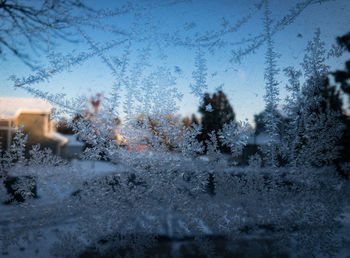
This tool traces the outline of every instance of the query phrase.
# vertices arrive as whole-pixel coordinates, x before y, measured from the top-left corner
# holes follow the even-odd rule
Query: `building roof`
[[[68,138],[61,134],[55,131],[51,131],[45,134],[45,136],[49,138],[59,142],[61,146],[65,145],[69,140]]]
[[[29,113],[50,113],[53,107],[51,104],[46,101],[42,99],[34,98],[26,98],[6,97],[0,97],[0,119],[13,119],[22,112]]]

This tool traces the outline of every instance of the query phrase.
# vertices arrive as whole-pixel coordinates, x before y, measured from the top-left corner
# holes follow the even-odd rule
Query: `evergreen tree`
[[[341,154],[339,160],[340,163],[346,162],[350,162],[350,117],[344,112],[342,116],[342,120],[345,126],[345,130],[341,139]],[[332,73],[337,83],[340,83],[341,90],[348,95],[350,101],[350,60],[347,60],[345,64],[345,70],[338,70]],[[348,33],[342,36],[337,38],[337,42],[340,47],[350,52],[350,31]],[[349,108],[350,107],[344,107]]]
[[[350,81],[349,83],[350,75],[350,60],[347,60],[345,64],[345,69],[343,70],[337,70],[336,72],[332,73],[335,78],[335,81],[341,84],[341,88],[344,92],[350,96]],[[340,47],[350,52],[350,32],[349,32],[343,36],[337,38],[337,42]]]
[[[192,114],[191,120],[192,122],[192,124],[199,125],[199,122],[195,114]]]
[[[213,94],[211,98],[210,93],[205,93],[201,106],[199,107],[199,111],[202,116],[202,121],[201,119],[202,126],[202,130],[199,136],[199,140],[203,142],[206,146],[206,141],[210,140],[209,138],[209,134],[214,131],[217,136],[218,131],[222,129],[224,125],[234,120],[235,118],[235,114],[232,107],[223,91],[219,90],[218,92]],[[224,147],[219,141],[219,149],[222,151],[227,152],[230,150],[226,147]]]

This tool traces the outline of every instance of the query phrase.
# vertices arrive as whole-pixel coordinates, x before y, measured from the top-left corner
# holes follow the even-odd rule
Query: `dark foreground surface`
[[[248,238],[236,240],[221,236],[210,235],[212,236],[176,238],[171,238],[163,236],[140,236],[118,237],[102,239],[97,243],[91,246],[80,255],[81,258],[96,257],[272,257],[290,257],[287,251],[280,248],[272,238]],[[120,245],[121,242],[125,245]]]

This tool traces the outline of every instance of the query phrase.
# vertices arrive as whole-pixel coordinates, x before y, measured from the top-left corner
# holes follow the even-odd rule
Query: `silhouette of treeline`
[[[335,85],[331,85],[328,77],[324,78],[323,82],[319,83],[317,90],[313,92],[313,95],[306,95],[310,93],[300,92],[304,97],[311,98],[319,96],[321,100],[315,108],[307,112],[318,114],[326,113],[328,111],[333,111],[338,114],[344,126],[342,138],[337,144],[340,149],[340,156],[335,161],[336,165],[342,164],[346,162],[350,162],[350,116],[346,111],[347,107],[344,107],[341,95],[344,94],[348,96],[350,101],[350,59],[345,64],[345,69],[332,72],[330,75],[334,77],[336,83],[340,83],[340,90]],[[190,117],[185,117],[180,119],[170,116],[168,118],[169,124],[174,123],[174,125],[181,121],[185,128],[189,128],[195,125],[201,125],[201,131],[197,138],[205,147],[205,152],[210,139],[209,134],[214,131],[218,142],[218,147],[221,152],[228,153],[229,149],[221,143],[218,134],[225,124],[235,120],[235,113],[225,94],[221,89],[211,94],[205,93],[198,109],[200,115],[200,119],[194,114]],[[172,143],[167,139],[166,132],[162,131],[161,123],[154,118],[148,118],[141,121],[143,122],[148,121],[155,134],[160,137],[167,146],[172,150]],[[254,116],[255,128],[255,136],[265,132],[266,111],[265,110]],[[281,140],[285,134],[291,119],[276,109],[277,114],[279,118],[278,131]],[[340,47],[350,52],[350,32],[345,35],[336,39]],[[64,123],[58,123],[58,131],[65,134],[74,134],[73,130]],[[88,116],[88,113],[83,115],[77,115],[73,118],[73,122],[78,120],[83,116]],[[283,165],[283,157],[280,157],[280,165]],[[116,123],[121,124],[120,120],[116,119]]]
[[[350,60],[346,61],[344,70],[338,70],[329,74],[335,78],[335,82],[340,84],[340,89],[335,85],[331,85],[329,78],[326,76],[322,82],[317,86],[317,90],[311,94],[304,92],[300,92],[306,98],[321,97],[320,103],[312,109],[308,111],[309,115],[316,114],[325,114],[330,111],[339,115],[339,118],[343,124],[343,133],[341,139],[336,144],[340,151],[339,156],[334,162],[337,167],[339,172],[344,173],[339,170],[340,165],[350,161],[350,115],[346,110],[350,107],[345,107],[343,103],[342,95],[347,96],[350,104]],[[198,110],[201,115],[201,119],[197,119],[195,115],[192,115],[192,118],[186,117],[182,120],[185,126],[191,126],[191,123],[202,124],[201,134],[198,136],[198,140],[203,142],[206,147],[209,137],[209,133],[213,131],[217,132],[222,129],[223,125],[235,119],[235,114],[223,91],[218,91],[211,96],[209,93],[205,93],[203,100]],[[281,140],[287,132],[291,119],[277,110],[276,111],[278,118],[278,133]],[[265,132],[266,110],[254,116],[255,128],[255,136]],[[345,35],[337,38],[338,45],[342,48],[350,52],[350,32]],[[220,143],[220,139],[218,139],[219,145],[219,149],[224,152],[230,152],[227,148]],[[282,155],[280,158],[280,165],[284,164]],[[307,135],[301,135],[302,140]],[[304,143],[300,142],[301,146]]]
[[[350,162],[350,114],[343,111],[342,116],[342,121],[345,127],[344,132],[342,136],[340,145],[342,148],[340,157],[336,160],[336,164],[347,162]],[[350,103],[350,59],[345,62],[345,66],[344,70],[338,70],[332,73],[336,82],[340,84],[341,89],[347,96]],[[350,30],[348,33],[342,36],[337,38],[337,42],[340,47],[346,50],[350,53]],[[342,108],[338,106],[339,110]],[[350,108],[350,105],[349,106],[346,108]]]

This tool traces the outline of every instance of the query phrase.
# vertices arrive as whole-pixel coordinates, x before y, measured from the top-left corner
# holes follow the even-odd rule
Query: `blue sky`
[[[242,120],[246,118],[252,121],[254,115],[261,111],[264,107],[263,97],[264,93],[264,83],[263,79],[265,46],[260,47],[254,54],[246,56],[241,63],[234,63],[230,62],[232,47],[226,47],[215,49],[214,53],[206,52],[208,71],[208,89],[211,93],[222,84],[223,91],[227,94],[236,114],[237,119]],[[275,35],[274,39],[277,52],[282,56],[276,61],[281,70],[286,67],[292,65],[298,67],[303,57],[307,41],[312,39],[314,33],[317,28],[321,28],[321,36],[328,47],[335,42],[335,37],[350,31],[350,0],[336,0],[320,4],[313,4],[298,16],[294,23]],[[194,0],[194,1],[173,6],[152,9],[149,14],[157,25],[154,31],[155,35],[160,32],[172,34],[178,29],[181,35],[193,35],[197,32],[202,34],[209,30],[218,30],[223,21],[223,17],[232,24],[252,10],[256,1],[246,1],[242,0],[232,1],[225,0],[215,1]],[[82,65],[74,67],[55,76],[48,82],[35,85],[37,89],[42,89],[55,93],[62,92],[73,97],[79,95],[89,96],[101,92],[108,95],[115,80],[109,69],[98,57],[94,57]],[[177,75],[176,86],[184,95],[179,112],[182,116],[194,114],[198,109],[199,99],[190,94],[189,84],[193,83],[192,74],[194,67],[194,55],[195,49],[173,45],[157,47],[157,39],[151,42],[152,54],[149,59],[150,71],[160,65],[168,67],[172,71],[178,66],[182,72]],[[0,81],[0,96],[31,96],[22,90],[14,90],[13,84],[7,77],[14,75],[21,77],[34,73],[19,60],[8,54],[6,60],[1,60]],[[262,33],[263,26],[261,20],[263,11],[255,13],[252,18],[235,33],[228,34],[223,37],[226,41],[233,42]],[[289,9],[301,1],[287,1],[271,0],[272,17],[277,20],[287,14]],[[87,51],[89,47],[86,43],[73,44],[58,40],[57,47],[50,47],[50,51],[61,53]],[[131,14],[105,19],[103,24],[113,24],[129,32],[132,18]],[[112,34],[85,27],[85,31],[94,41],[102,43],[112,38]],[[331,70],[343,68],[344,61],[350,58],[347,53],[340,58],[328,59]],[[90,1],[90,5],[96,5],[95,8],[111,8],[116,6],[115,1],[97,1]],[[280,82],[281,99],[285,96],[284,86],[286,80],[282,74],[278,78]],[[47,57],[43,54],[34,58],[38,63],[43,65],[47,64]],[[107,52],[109,56],[120,56],[122,49],[117,48]],[[147,43],[142,42],[133,45],[134,49],[147,47]],[[137,53],[133,51],[130,62],[138,61],[135,57]],[[143,28],[142,19],[137,28]],[[146,31],[148,37],[153,31]],[[158,53],[166,54],[166,58]]]

